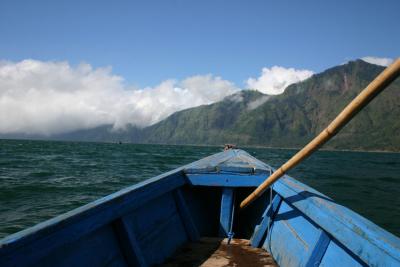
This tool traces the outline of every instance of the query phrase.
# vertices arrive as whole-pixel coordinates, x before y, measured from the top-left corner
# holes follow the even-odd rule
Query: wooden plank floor
[[[177,251],[173,257],[168,260],[161,266],[166,267],[200,266],[207,267],[238,266],[238,267],[243,266],[262,267],[267,266],[277,266],[270,254],[263,249],[250,247],[249,240],[241,239],[233,239],[230,245],[227,244],[227,239],[205,237],[200,239],[198,242],[189,243]]]

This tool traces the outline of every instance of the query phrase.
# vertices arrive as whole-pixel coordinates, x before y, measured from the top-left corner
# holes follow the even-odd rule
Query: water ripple
[[[220,147],[207,147],[147,145],[67,142],[4,140],[0,140],[0,238],[60,214],[126,187],[180,166],[220,151]],[[340,203],[360,213],[395,234],[400,236],[400,154],[384,153],[329,152],[323,151],[315,154],[289,174],[331,197]],[[246,148],[248,152],[275,167],[285,162],[296,150]]]

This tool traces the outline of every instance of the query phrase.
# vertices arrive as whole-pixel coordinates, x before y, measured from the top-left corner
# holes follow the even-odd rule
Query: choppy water
[[[23,229],[77,207],[125,187],[190,162],[220,151],[219,147],[207,147],[148,145],[66,142],[10,140],[0,140],[0,238]],[[371,220],[392,233],[400,236],[400,154],[385,153],[335,152],[322,151],[315,154],[290,173],[294,177],[320,191]],[[296,151],[287,150],[256,148],[247,148],[246,150],[259,159],[275,167],[283,163]]]

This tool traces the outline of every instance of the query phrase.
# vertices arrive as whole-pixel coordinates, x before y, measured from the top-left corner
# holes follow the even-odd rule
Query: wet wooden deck
[[[166,267],[200,266],[205,267],[212,267],[233,266],[237,267],[244,266],[260,267],[271,266],[277,266],[270,254],[263,249],[250,247],[249,240],[241,239],[233,239],[230,245],[227,245],[227,239],[205,237],[200,239],[198,242],[189,243],[177,251],[173,257],[168,260],[161,266]]]

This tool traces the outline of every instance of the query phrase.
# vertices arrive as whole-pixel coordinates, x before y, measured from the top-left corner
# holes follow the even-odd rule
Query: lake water
[[[75,208],[118,190],[222,150],[218,147],[209,147],[150,145],[95,143],[15,140],[0,140],[0,238]],[[387,153],[342,152],[322,151],[315,154],[288,174],[323,193],[381,226],[396,235],[400,237],[400,154]],[[297,151],[291,150],[256,148],[243,148],[254,156],[276,168]]]

